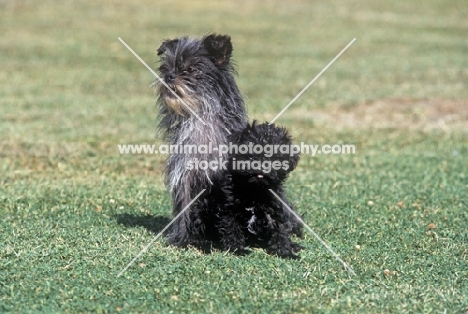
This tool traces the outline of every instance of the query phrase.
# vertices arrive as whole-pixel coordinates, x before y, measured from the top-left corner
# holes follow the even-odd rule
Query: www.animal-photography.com
[[[0,236],[0,313],[463,313],[468,311],[468,101],[468,6],[463,0],[395,1],[179,1],[93,1],[64,2],[19,0],[0,2]]]

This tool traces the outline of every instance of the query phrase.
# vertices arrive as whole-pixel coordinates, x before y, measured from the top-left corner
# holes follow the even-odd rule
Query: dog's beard
[[[198,107],[199,101],[191,89],[185,85],[176,84],[172,84],[168,86],[180,97],[176,97],[166,86],[161,86],[161,88],[163,95],[162,99],[166,106],[171,109],[176,113],[180,115],[190,114],[191,113],[190,109],[197,112],[199,108]]]

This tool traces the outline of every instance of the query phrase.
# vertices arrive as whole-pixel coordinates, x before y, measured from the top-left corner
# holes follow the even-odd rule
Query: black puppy
[[[292,139],[286,129],[265,123],[259,124],[255,121],[242,131],[231,136],[231,141],[237,144],[238,151],[230,154],[230,172],[232,179],[232,190],[234,201],[234,205],[231,210],[238,222],[244,236],[247,245],[264,247],[269,253],[284,257],[297,258],[298,256],[294,254],[300,250],[301,246],[291,241],[290,237],[293,233],[298,236],[302,235],[300,223],[293,215],[272,192],[276,193],[292,210],[292,205],[287,201],[283,185],[289,173],[296,167],[299,160],[299,153],[292,150]],[[222,237],[221,242],[230,242]]]
[[[302,247],[290,239],[291,235],[301,236],[301,225],[293,215],[271,191],[273,191],[292,209],[286,198],[283,188],[283,184],[289,174],[296,166],[299,160],[298,152],[291,153],[292,141],[286,129],[267,124],[259,124],[255,121],[243,130],[230,135],[231,144],[230,149],[229,168],[212,187],[210,192],[197,201],[193,207],[189,209],[189,222],[188,235],[189,243],[206,251],[213,247],[231,251],[240,254],[246,253],[246,246],[264,247],[268,253],[277,255],[281,257],[298,258],[296,254]]]

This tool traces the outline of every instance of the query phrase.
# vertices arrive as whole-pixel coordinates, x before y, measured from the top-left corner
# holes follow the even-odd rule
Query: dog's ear
[[[238,146],[241,141],[246,132],[246,130],[245,128],[241,130],[233,133],[228,136],[229,142]]]
[[[271,125],[272,129],[275,129],[278,134],[278,137],[283,138],[282,145],[289,145],[290,149],[293,144],[293,140],[287,129],[283,127],[278,127],[273,124]],[[300,159],[300,152],[297,152],[288,157],[289,167],[288,172],[290,172],[294,170],[297,166]]]
[[[172,39],[174,40],[165,40],[157,50],[157,54],[158,56],[164,53],[168,50],[172,49],[178,42],[180,40],[176,39]]]
[[[297,166],[300,159],[300,154],[298,153],[296,153],[291,156],[290,155],[289,162],[289,171],[293,171]]]
[[[229,135],[228,140],[233,144],[240,145],[240,144],[244,138],[245,137],[249,135],[252,131],[253,130],[252,126],[248,123],[246,124],[245,124],[244,128],[240,130]]]
[[[233,50],[230,36],[226,35],[220,35],[212,34],[205,37],[203,41],[205,48],[208,52],[210,56],[210,58],[216,66],[220,66],[229,63],[230,58],[232,54],[232,50]]]

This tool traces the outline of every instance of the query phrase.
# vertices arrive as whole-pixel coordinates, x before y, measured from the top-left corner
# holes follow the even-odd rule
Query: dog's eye
[[[186,72],[191,74],[192,73],[196,71],[196,68],[195,68],[191,66],[187,68],[186,71]]]

